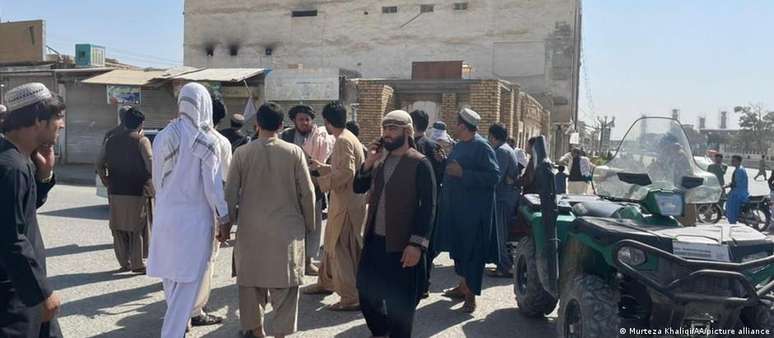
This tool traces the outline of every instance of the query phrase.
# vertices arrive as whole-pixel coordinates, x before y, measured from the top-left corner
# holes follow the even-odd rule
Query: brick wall
[[[501,103],[500,80],[482,80],[477,83],[471,85],[470,90],[470,101],[471,109],[475,111],[481,116],[481,120],[479,124],[479,133],[486,138],[489,127],[494,123],[500,121],[500,107]]]
[[[456,93],[443,93],[441,99],[441,105],[439,113],[441,120],[447,124],[447,130],[450,132],[457,120],[458,108],[458,99]]]
[[[375,82],[362,80],[357,83],[359,108],[358,109],[358,122],[361,129],[359,138],[362,142],[369,143],[381,136],[381,118],[388,112],[394,109],[394,90],[389,86]]]
[[[510,90],[503,87],[500,92],[501,92],[500,105],[500,120],[506,127],[508,131],[508,136],[511,137],[515,135],[513,126],[515,121],[514,110],[514,94],[515,88]]]

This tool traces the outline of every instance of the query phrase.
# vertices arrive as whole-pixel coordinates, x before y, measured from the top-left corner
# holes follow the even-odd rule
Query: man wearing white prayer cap
[[[480,115],[471,109],[466,108],[459,111],[455,134],[460,140],[449,155],[440,198],[438,228],[434,235],[435,247],[438,252],[447,251],[455,263],[455,273],[463,279],[457,287],[445,291],[444,296],[464,300],[463,312],[472,313],[476,308],[475,297],[481,294],[484,268],[486,263],[498,263],[499,253],[494,230],[495,200],[495,187],[500,177],[499,168],[495,153],[488,141],[477,133],[481,119]]]
[[[42,235],[37,221],[36,210],[45,203],[48,191],[55,185],[53,170],[55,162],[53,146],[56,142],[59,131],[64,127],[64,105],[61,99],[53,94],[42,83],[30,83],[8,90],[5,96],[8,111],[3,124],[5,135],[0,140],[0,337],[62,337],[55,317],[60,305],[59,298],[49,283],[46,272],[46,254]]]

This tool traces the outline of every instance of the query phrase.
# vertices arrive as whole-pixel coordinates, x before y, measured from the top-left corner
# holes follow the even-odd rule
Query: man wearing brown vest
[[[152,151],[150,141],[140,133],[145,117],[138,109],[130,108],[124,115],[123,124],[125,128],[114,133],[107,139],[104,153],[99,162],[104,164],[108,171],[99,173],[107,185],[110,196],[110,226],[114,239],[114,250],[120,266],[119,272],[130,271],[145,274],[145,267],[143,260],[143,233],[148,227],[146,213],[149,212],[147,204],[147,196],[152,194],[151,175]]]
[[[426,252],[431,234],[435,212],[436,196],[436,184],[433,169],[429,160],[413,147],[413,132],[411,115],[404,111],[393,111],[382,118],[384,141],[370,146],[368,157],[358,172],[353,187],[356,193],[364,193],[370,190],[368,215],[364,234],[365,243],[360,262],[357,279],[361,310],[374,337],[402,338],[411,336],[415,309],[427,283],[426,263]]]

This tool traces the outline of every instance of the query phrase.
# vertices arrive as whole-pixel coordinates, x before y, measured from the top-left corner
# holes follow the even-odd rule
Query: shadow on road
[[[140,277],[138,274],[124,273],[119,274],[112,271],[103,271],[105,272],[89,273],[79,273],[53,276],[48,278],[49,283],[53,285],[56,290],[61,290],[73,287],[81,286],[108,281],[117,281],[130,278],[136,278]]]
[[[554,320],[545,318],[539,319],[528,318],[520,314],[516,308],[511,309],[503,309],[497,310],[491,313],[483,320],[470,322],[463,325],[463,330],[468,337],[513,337],[517,336],[538,337],[553,337],[557,335],[556,330],[556,326]],[[497,323],[495,326],[491,323]]]
[[[118,291],[71,302],[64,302],[61,317],[76,316],[84,316],[92,319],[105,316],[114,316],[129,312],[139,312],[138,314],[120,319],[116,324],[119,328],[112,331],[100,333],[99,337],[121,338],[126,337],[156,337],[161,330],[162,320],[166,306],[162,300],[149,304],[137,302],[150,297],[155,293],[163,291],[161,283],[155,283],[140,288]],[[110,311],[104,309],[111,309]]]
[[[103,244],[87,246],[82,246],[75,244],[68,245],[51,248],[46,248],[46,257],[52,257],[91,252],[105,250],[113,250],[113,244]]]
[[[91,206],[87,206],[64,209],[48,211],[46,212],[40,213],[41,215],[58,217],[73,218],[96,220],[109,220],[109,210],[107,206],[103,205],[93,205]]]

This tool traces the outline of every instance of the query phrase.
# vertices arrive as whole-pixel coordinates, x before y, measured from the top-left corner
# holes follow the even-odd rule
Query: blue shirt
[[[567,176],[564,172],[560,172],[555,175],[555,182],[556,194],[566,194],[567,190]]]

